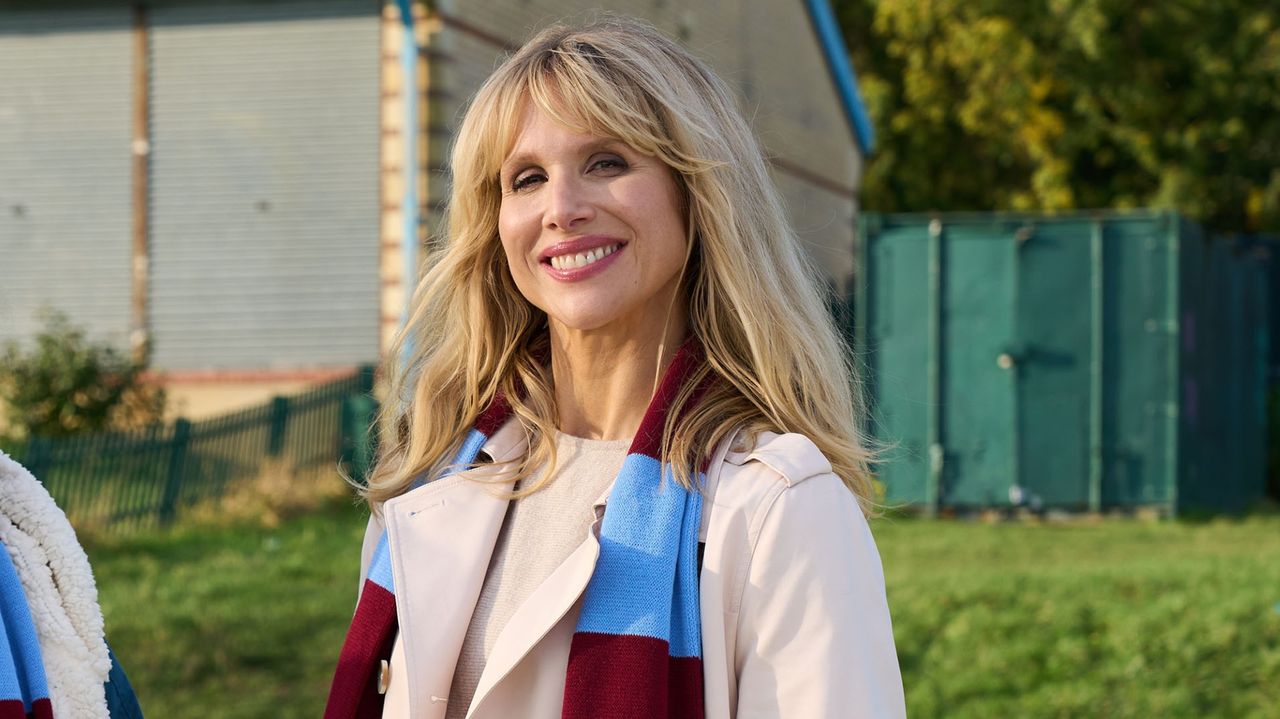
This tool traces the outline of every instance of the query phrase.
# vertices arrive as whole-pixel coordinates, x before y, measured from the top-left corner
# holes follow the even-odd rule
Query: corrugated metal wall
[[[343,365],[378,359],[378,6],[367,0],[154,8],[151,14],[152,117],[151,212],[152,260],[151,326],[154,333],[154,364],[161,368],[256,368]]]
[[[39,327],[35,311],[44,304],[68,313],[76,323],[90,327],[95,338],[107,340],[125,352],[129,346],[131,282],[130,196],[131,148],[131,17],[127,5],[106,8],[16,12],[0,8],[0,342],[31,337]]]

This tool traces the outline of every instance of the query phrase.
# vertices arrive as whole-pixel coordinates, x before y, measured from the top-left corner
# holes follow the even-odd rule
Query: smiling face
[[[618,140],[578,132],[556,121],[530,102],[510,152],[502,165],[500,177],[502,192],[498,228],[512,277],[524,298],[547,314],[554,330],[643,332],[663,325],[686,255],[686,228],[681,209],[680,192],[672,170],[656,158],[642,154]]]

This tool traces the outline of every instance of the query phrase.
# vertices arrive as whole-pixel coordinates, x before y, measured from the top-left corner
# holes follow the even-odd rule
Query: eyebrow
[[[620,140],[612,138],[603,138],[583,144],[579,149],[586,155],[607,150],[614,150],[619,147],[630,149],[626,143]],[[499,169],[501,174],[505,175],[511,169],[537,163],[536,154],[526,151],[511,155],[504,160]]]

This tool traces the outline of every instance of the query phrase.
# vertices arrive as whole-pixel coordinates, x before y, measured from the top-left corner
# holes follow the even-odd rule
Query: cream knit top
[[[620,470],[631,440],[591,440],[557,433],[557,469],[555,477],[537,492],[510,502],[456,666],[446,712],[446,719],[464,719],[490,652],[510,617],[544,580],[583,542],[595,519],[594,503],[610,487]]]

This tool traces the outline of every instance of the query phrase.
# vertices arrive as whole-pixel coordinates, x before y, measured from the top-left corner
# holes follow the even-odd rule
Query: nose
[[[561,174],[559,177],[548,178],[545,196],[547,203],[544,212],[544,226],[548,229],[567,231],[578,228],[591,220],[595,212],[594,205],[578,178]]]

